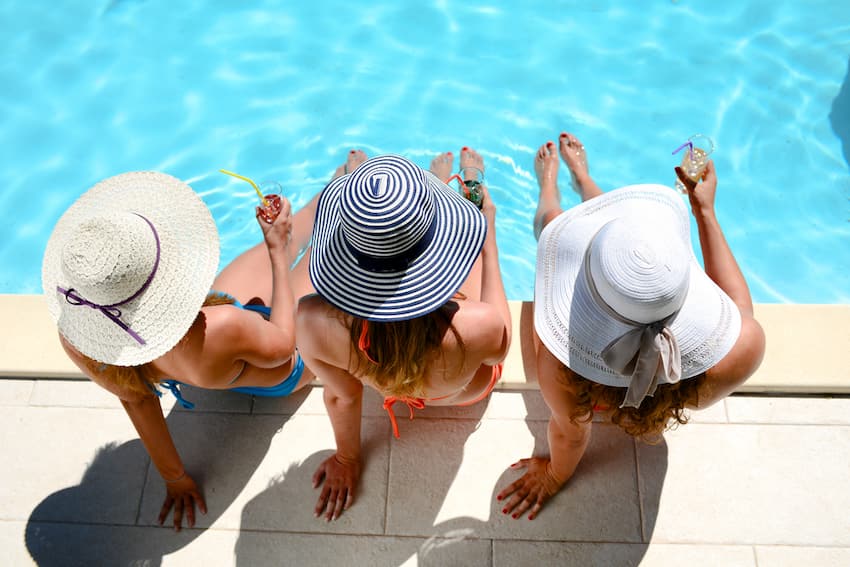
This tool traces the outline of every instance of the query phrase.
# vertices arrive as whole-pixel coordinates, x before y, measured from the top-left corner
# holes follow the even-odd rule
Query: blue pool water
[[[0,195],[0,293],[40,293],[40,260],[50,229],[64,210],[83,192],[102,178],[128,170],[157,169],[187,180],[210,206],[222,235],[222,263],[260,239],[251,188],[216,172],[221,166],[259,179],[279,180],[296,207],[320,189],[350,148],[405,154],[424,167],[436,153],[470,144],[485,156],[488,182],[498,207],[498,237],[506,286],[512,299],[531,299],[535,249],[530,223],[538,195],[531,162],[536,148],[565,129],[576,133],[588,147],[591,171],[604,189],[640,182],[672,183],[673,149],[692,133],[703,132],[716,140],[719,217],[757,302],[850,303],[850,75],[850,3],[827,0],[786,4],[763,0],[699,2],[528,1],[521,4],[503,1],[368,2],[222,2],[147,0],[82,0],[45,3],[0,0],[3,53],[0,63],[0,177],[4,185]],[[561,167],[565,207],[578,202]]]

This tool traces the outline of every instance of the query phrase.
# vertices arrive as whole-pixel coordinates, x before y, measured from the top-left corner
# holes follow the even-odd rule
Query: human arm
[[[510,468],[528,468],[527,473],[496,495],[499,501],[509,498],[501,511],[517,519],[528,510],[530,520],[536,517],[547,500],[559,491],[562,486],[572,477],[588,445],[591,431],[591,421],[572,421],[570,417],[576,401],[575,394],[571,386],[561,377],[562,365],[542,344],[537,354],[538,376],[541,392],[552,413],[547,429],[550,458],[534,457],[517,461]]]
[[[495,359],[484,360],[489,364],[498,363],[506,357],[511,341],[512,326],[510,311],[500,269],[495,227],[495,220],[496,208],[486,187],[481,185],[483,195],[482,210],[487,222],[487,232],[481,253],[482,263],[481,286],[481,301],[490,305],[495,308],[504,326],[500,345]]]
[[[680,168],[676,168],[677,175],[687,189],[692,211],[695,217],[706,273],[734,302],[741,314],[741,329],[739,337],[732,349],[718,364],[706,371],[706,381],[710,386],[700,398],[698,407],[704,408],[729,395],[756,371],[763,358],[765,349],[765,338],[763,330],[754,317],[753,303],[747,284],[722,231],[716,215],[714,206],[717,184],[716,170],[712,161],[708,161],[703,180],[697,183],[688,178]]]
[[[296,321],[299,342],[305,363],[322,380],[324,401],[333,429],[337,451],[317,468],[313,476],[313,488],[323,484],[314,512],[317,517],[324,513],[327,521],[335,519],[354,502],[361,469],[361,421],[363,385],[335,360],[341,353],[332,351],[334,344],[348,352],[347,344],[343,348],[339,331],[342,327],[337,319],[327,315],[321,299],[317,296],[309,296],[302,299]]]
[[[173,522],[176,531],[180,531],[184,512],[186,516],[188,526],[193,528],[195,521],[194,505],[205,515],[207,510],[204,499],[193,479],[186,472],[169,431],[158,399],[152,392],[145,394],[118,385],[106,377],[90,369],[86,359],[60,335],[60,341],[69,358],[96,384],[118,397],[154,464],[166,484],[166,498],[158,516],[159,523],[163,524],[171,508],[174,508]]]
[[[714,206],[717,184],[717,179],[713,161],[709,161],[706,167],[703,180],[697,183],[688,178],[680,168],[676,167],[676,173],[687,189],[692,212],[696,221],[706,274],[729,296],[738,307],[742,315],[751,317],[753,313],[753,304],[747,284],[722,231],[716,215]]]

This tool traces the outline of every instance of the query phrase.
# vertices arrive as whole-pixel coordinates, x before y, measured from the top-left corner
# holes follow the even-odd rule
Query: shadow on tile
[[[438,419],[454,408],[429,407],[417,412],[414,421],[407,420],[407,409],[398,412],[400,439],[389,438],[390,465],[386,500],[396,498],[391,486],[404,484],[404,477],[412,470],[420,469],[425,461],[429,469],[439,467],[442,472],[427,489],[429,497],[444,500],[451,486],[451,482],[462,462],[465,440],[476,431],[489,403],[489,399],[462,409],[463,419]],[[362,496],[336,521],[329,523],[312,517],[312,509],[291,511],[278,503],[303,501],[304,486],[308,486],[315,469],[332,453],[323,451],[312,455],[298,466],[293,466],[283,474],[283,479],[258,495],[243,507],[241,530],[235,551],[236,565],[255,565],[258,558],[268,551],[255,549],[256,538],[254,532],[257,517],[264,518],[263,525],[286,525],[286,531],[330,533],[342,534],[364,532],[367,521],[363,518],[358,519],[362,511],[374,510],[373,502],[364,502]],[[355,565],[400,565],[423,550],[427,550],[428,558],[420,557],[418,565],[444,565],[457,564],[456,551],[466,558],[470,549],[478,549],[480,543],[465,541],[450,534],[445,537],[393,537],[385,525],[386,508],[381,506],[381,524],[390,537],[376,544],[380,548],[377,552],[374,546],[351,547],[346,549],[345,563]],[[387,443],[387,438],[372,434],[368,438],[364,429],[363,443],[365,467],[369,466],[369,453],[378,453],[380,443]],[[415,445],[421,449],[399,467],[394,453],[406,454],[409,447]],[[450,440],[433,432],[434,427],[452,429]],[[422,520],[430,526],[435,520],[433,515]],[[319,493],[316,489],[309,501],[314,504]],[[364,474],[361,478],[361,495],[363,492]],[[316,553],[328,553],[324,549]],[[277,518],[269,517],[272,512]]]
[[[26,529],[26,547],[38,565],[44,566],[76,564],[74,534],[80,530],[73,524],[116,525],[121,523],[105,518],[96,504],[132,499],[138,512],[141,501],[141,488],[144,484],[144,472],[133,474],[142,478],[128,478],[128,463],[147,455],[139,439],[121,444],[109,444],[97,450],[79,485],[63,489],[48,496],[31,512]],[[171,410],[165,419],[178,448],[187,446],[187,440],[205,445],[180,452],[184,462],[204,492],[209,513],[202,517],[205,525],[211,525],[237,496],[266,455],[272,438],[291,416],[281,414],[278,419],[251,420],[249,415],[204,414],[204,408],[200,403],[195,411],[203,417],[229,419],[232,426],[225,434],[203,435],[193,429],[202,426],[206,419],[192,419],[188,412]],[[163,556],[189,545],[203,530],[185,530],[181,533],[153,540],[137,538],[135,530],[116,530],[115,533],[127,535],[126,541],[110,542],[111,551],[122,555],[114,564],[160,565]],[[222,455],[238,457],[241,467],[228,467],[216,462]],[[294,403],[302,402],[309,392],[308,387],[291,396]],[[205,476],[205,470],[227,471],[228,479],[217,479],[215,475]],[[138,518],[136,523],[143,523],[152,519]]]
[[[388,494],[388,535],[426,538],[441,542],[439,547],[411,544],[411,555],[415,555],[420,563],[430,561],[429,554],[449,548],[452,542],[487,539],[501,541],[616,542],[631,543],[630,553],[639,560],[645,554],[655,529],[656,517],[647,514],[647,510],[658,511],[646,500],[660,497],[667,470],[667,445],[663,440],[654,446],[652,467],[644,467],[639,474],[635,441],[613,425],[595,422],[590,446],[576,473],[563,490],[550,501],[534,521],[510,518],[502,513],[503,504],[495,499],[498,493],[523,473],[506,467],[533,446],[533,454],[544,455],[548,453],[545,421],[527,420],[524,425],[534,441],[522,447],[521,421],[485,420],[472,435],[452,429],[453,424],[431,424],[431,431],[394,450]],[[430,450],[440,447],[458,447],[451,457],[459,461],[439,468],[428,465],[426,459],[443,459]],[[396,474],[400,461],[412,461],[423,458],[419,467],[408,467],[403,476]],[[442,500],[446,484],[452,484],[450,499]],[[598,564],[607,564],[603,556]],[[461,457],[472,462],[460,463]],[[454,479],[457,469],[462,472]]]

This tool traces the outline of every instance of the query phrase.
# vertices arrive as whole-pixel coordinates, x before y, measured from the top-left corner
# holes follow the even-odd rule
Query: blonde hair
[[[90,375],[96,375],[122,388],[138,393],[148,395],[155,391],[159,380],[150,362],[135,366],[116,366],[97,361],[79,352],[85,367]],[[202,307],[218,305],[233,304],[236,300],[229,295],[210,292],[205,299]]]
[[[451,330],[463,353],[464,349],[463,340],[451,322],[447,307],[443,306],[434,312],[409,320],[386,322],[374,322],[352,317],[349,330],[352,349],[356,356],[355,371],[362,373],[373,386],[386,396],[420,398],[425,396],[425,381],[431,355],[441,349],[443,337],[447,330]]]
[[[700,396],[706,394],[708,387],[704,374],[672,384],[659,384],[653,396],[645,398],[638,408],[619,407],[625,398],[626,389],[597,383],[584,378],[562,366],[561,379],[573,388],[578,403],[570,416],[572,423],[592,421],[594,408],[608,410],[612,422],[630,435],[650,443],[659,441],[663,432],[670,428],[687,423],[688,417],[685,412],[685,406],[698,407]]]

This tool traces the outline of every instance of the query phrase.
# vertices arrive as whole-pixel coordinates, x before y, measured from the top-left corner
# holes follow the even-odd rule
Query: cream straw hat
[[[209,210],[188,185],[170,175],[154,172],[132,172],[118,175],[100,182],[79,198],[60,218],[47,244],[42,269],[42,283],[48,308],[62,335],[81,353],[100,362],[124,366],[144,364],[165,354],[184,336],[196,318],[217,272],[219,257],[218,234]]]
[[[629,388],[623,405],[638,407],[645,396],[653,394],[656,385],[696,376],[716,364],[729,352],[740,334],[741,316],[731,299],[708,277],[698,263],[691,247],[689,216],[680,196],[670,188],[657,185],[633,185],[603,194],[562,213],[547,225],[539,239],[535,288],[534,321],[536,332],[547,349],[570,369],[585,378],[605,385]]]

